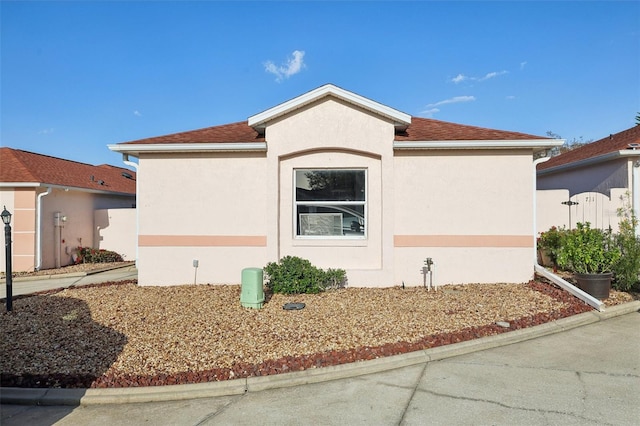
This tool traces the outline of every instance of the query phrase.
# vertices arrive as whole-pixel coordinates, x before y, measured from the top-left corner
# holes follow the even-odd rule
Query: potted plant
[[[557,265],[557,255],[562,243],[562,239],[566,231],[564,228],[559,228],[553,225],[549,230],[541,233],[537,240],[537,246],[540,262],[544,266],[551,266],[555,269]]]
[[[577,223],[576,229],[567,231],[557,254],[557,262],[560,267],[573,272],[578,287],[584,291],[599,299],[605,299],[609,297],[612,277],[612,269],[621,255],[620,249],[614,242],[611,231],[607,231],[591,228],[589,223]]]

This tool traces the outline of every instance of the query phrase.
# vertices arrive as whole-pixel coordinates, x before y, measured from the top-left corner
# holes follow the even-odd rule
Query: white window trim
[[[292,234],[294,240],[303,241],[331,241],[335,242],[358,241],[364,241],[368,239],[368,229],[369,225],[368,210],[369,189],[368,174],[368,168],[364,167],[333,167],[329,168],[313,167],[299,167],[293,169],[292,178],[293,198],[292,215],[293,223]],[[354,171],[363,171],[365,174],[365,201],[336,201],[332,202],[320,201],[314,201],[298,202],[297,197],[297,193],[296,172],[302,170]],[[364,233],[360,236],[353,235],[339,236],[323,236],[301,235],[297,235],[298,213],[298,205],[313,205],[324,206],[329,204],[352,205],[364,205]]]

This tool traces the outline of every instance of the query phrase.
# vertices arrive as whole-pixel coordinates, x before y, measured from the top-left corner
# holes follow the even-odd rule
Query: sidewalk
[[[15,296],[60,288],[65,288],[112,281],[117,281],[133,279],[137,279],[137,270],[133,264],[112,268],[86,272],[81,272],[65,274],[18,277],[13,278],[12,285],[12,295]],[[0,298],[4,299],[6,296],[6,281],[4,278],[0,280]]]

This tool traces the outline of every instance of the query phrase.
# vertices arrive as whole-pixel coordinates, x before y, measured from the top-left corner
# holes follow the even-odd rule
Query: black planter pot
[[[609,298],[612,278],[612,273],[590,274],[577,274],[576,272],[575,277],[577,283],[577,287],[596,298],[601,300]]]

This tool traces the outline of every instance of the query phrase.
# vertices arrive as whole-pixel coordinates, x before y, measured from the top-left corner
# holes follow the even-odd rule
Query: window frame
[[[293,236],[295,240],[335,240],[339,241],[352,240],[368,240],[368,201],[369,196],[368,191],[369,186],[368,177],[368,169],[365,167],[333,167],[329,168],[313,167],[303,167],[295,168],[294,166],[292,175],[293,183]],[[364,172],[364,200],[360,201],[297,201],[297,189],[296,174],[300,171],[310,172],[317,171],[343,171]],[[336,205],[353,206],[363,206],[363,218],[364,222],[362,235],[306,235],[298,234],[298,229],[299,216],[298,207],[302,205],[307,206],[332,207]],[[322,215],[327,213],[318,213]]]

